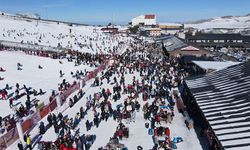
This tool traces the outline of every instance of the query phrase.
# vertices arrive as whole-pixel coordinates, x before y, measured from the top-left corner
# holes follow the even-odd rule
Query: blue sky
[[[4,12],[15,13],[36,13],[40,14],[43,18],[56,19],[61,20],[78,22],[85,23],[91,23],[95,24],[111,22],[120,23],[126,23],[130,21],[132,17],[143,14],[149,13],[153,13],[157,15],[157,22],[177,22],[190,21],[200,19],[204,19],[217,16],[232,15],[244,15],[250,13],[250,0],[0,0],[0,11]]]

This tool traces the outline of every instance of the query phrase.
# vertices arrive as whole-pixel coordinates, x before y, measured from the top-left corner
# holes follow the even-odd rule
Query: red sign
[[[24,133],[29,130],[32,126],[32,119],[29,119],[25,120],[22,124],[22,128]]]
[[[3,137],[5,141],[7,146],[10,146],[12,144],[19,138],[17,129],[15,128],[12,129],[3,136]]]
[[[40,115],[41,119],[45,117],[50,111],[50,109],[49,105],[47,105],[43,107],[40,111]]]
[[[80,88],[80,84],[78,83],[71,86],[71,87],[64,91],[60,94],[61,104],[62,106],[63,104],[70,95],[77,90],[81,89]]]
[[[57,107],[57,103],[55,98],[49,105],[50,109],[50,111],[52,111]]]
[[[41,119],[40,114],[39,112],[35,112],[31,117],[33,125],[38,123]]]

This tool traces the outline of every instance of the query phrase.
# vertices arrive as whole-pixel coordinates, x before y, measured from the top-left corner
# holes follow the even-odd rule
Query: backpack
[[[153,135],[153,130],[154,129],[150,128],[148,130],[148,135]]]

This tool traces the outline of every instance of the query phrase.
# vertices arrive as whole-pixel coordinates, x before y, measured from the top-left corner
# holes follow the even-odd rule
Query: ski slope
[[[71,25],[68,24],[38,20],[23,18],[15,16],[4,15],[0,15],[0,40],[16,42],[20,42],[29,44],[46,46],[55,47],[60,47],[68,49],[77,50],[83,52],[94,53],[109,53],[113,52],[113,49],[119,46],[121,41],[125,42],[132,39],[131,38],[120,36],[122,35],[115,35],[105,34],[100,31],[101,27],[75,25]],[[123,27],[119,27],[117,28],[124,29]]]
[[[74,66],[74,62],[69,62],[65,59],[60,60],[64,64],[60,64],[58,60],[54,60],[54,59],[35,56],[27,55],[22,52],[8,51],[0,51],[0,66],[7,70],[4,72],[0,72],[0,76],[4,78],[4,80],[0,81],[0,89],[4,88],[7,83],[10,87],[11,85],[13,89],[8,91],[9,94],[15,92],[16,83],[19,83],[21,89],[25,83],[26,87],[31,87],[38,91],[41,89],[47,92],[43,95],[40,95],[36,97],[38,100],[43,101],[47,104],[49,100],[49,96],[51,95],[52,90],[58,90],[58,85],[64,79],[70,83],[71,83],[75,80],[70,73],[82,70],[91,71],[95,69],[95,67],[91,67],[87,65]],[[11,113],[15,113],[9,108],[9,101],[7,100],[5,101],[0,101],[0,104],[2,108],[0,112],[0,116],[4,117]],[[13,105],[21,103],[25,106],[26,96],[24,96],[13,103],[15,104]],[[21,63],[23,66],[23,70],[17,70],[17,63]],[[65,74],[61,79],[59,73],[61,69]],[[42,65],[43,69],[38,69],[38,65]],[[35,97],[31,97],[31,101],[32,99]]]
[[[250,16],[248,15],[244,16],[235,16],[221,17],[217,17],[210,19],[206,21],[202,21],[201,23],[195,23],[185,24],[185,28],[189,28],[190,27],[200,29],[200,30],[205,29],[221,28],[222,29],[241,29],[250,28]]]

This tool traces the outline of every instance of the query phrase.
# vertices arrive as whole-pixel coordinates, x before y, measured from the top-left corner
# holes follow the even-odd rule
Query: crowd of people
[[[53,114],[49,114],[47,118],[48,125],[41,121],[39,128],[39,135],[45,134],[49,127],[53,127],[55,132],[58,136],[58,140],[51,142],[40,142],[41,149],[48,146],[54,145],[56,149],[60,149],[64,147],[69,148],[75,148],[78,150],[88,150],[98,136],[91,135],[84,133],[80,137],[80,133],[72,133],[71,130],[77,130],[78,126],[81,121],[85,121],[86,129],[87,133],[94,127],[98,128],[103,121],[106,122],[111,118],[118,123],[117,129],[107,146],[98,148],[101,150],[110,150],[113,145],[119,145],[118,148],[125,150],[126,146],[120,143],[124,138],[129,138],[129,128],[124,125],[136,122],[136,114],[142,110],[144,117],[146,127],[153,140],[154,146],[151,150],[169,150],[176,147],[170,134],[171,130],[168,125],[172,123],[175,115],[174,112],[175,105],[177,105],[178,110],[181,114],[185,112],[185,107],[181,98],[181,91],[178,90],[182,86],[184,76],[182,71],[182,60],[177,57],[167,57],[160,53],[155,53],[156,45],[140,41],[135,41],[130,43],[130,48],[120,55],[111,55],[82,53],[75,51],[68,51],[68,61],[75,61],[75,65],[83,64],[87,64],[95,67],[103,63],[107,58],[111,58],[115,61],[108,68],[99,75],[94,78],[94,82],[92,86],[96,87],[100,87],[99,90],[85,97],[82,91],[68,100],[68,104],[70,108],[74,108],[74,105],[82,98],[87,103],[82,106],[77,114],[73,118],[69,118],[61,113],[57,115]],[[71,72],[72,77],[87,76],[87,71]],[[62,91],[70,87],[69,83],[63,80],[58,89]],[[88,117],[84,119],[90,110],[94,113],[93,118]],[[130,81],[126,77],[131,74],[133,77]],[[107,88],[106,84],[111,85],[113,88]],[[63,77],[64,72],[60,72],[60,76]],[[160,141],[158,137],[164,137]],[[137,149],[143,149],[140,145]]]
[[[18,82],[17,82],[15,86],[11,86],[8,84],[2,89],[0,90],[1,100],[5,100],[9,101],[9,107],[16,113],[6,116],[0,117],[1,125],[1,131],[0,133],[2,134],[7,132],[13,128],[16,127],[16,122],[17,118],[21,119],[21,118],[25,117],[34,112],[35,111],[31,110],[33,106],[37,107],[37,101],[33,100],[31,100],[31,96],[33,96],[35,97],[39,95],[43,95],[45,93],[42,89],[36,90],[26,86],[27,85],[23,85],[21,88]],[[23,97],[26,96],[24,104],[22,103],[13,104],[15,103],[13,102]]]
[[[145,51],[146,44],[138,47],[139,43],[135,43],[132,46],[131,44],[132,50],[124,53],[122,57],[116,57],[116,63],[108,69],[106,78],[108,83],[112,74],[117,74],[121,76],[121,80],[119,84],[114,78],[115,85],[119,89],[123,90],[122,94],[128,93],[130,94],[129,98],[125,100],[122,106],[117,108],[117,110],[113,113],[113,117],[116,118],[114,114],[118,114],[119,114],[120,118],[135,121],[135,110],[140,110],[140,104],[139,106],[137,100],[141,95],[141,99],[146,102],[143,108],[144,116],[145,120],[150,121],[150,126],[155,132],[153,138],[158,135],[162,136],[163,134],[167,137],[163,141],[159,143],[154,140],[155,145],[153,149],[172,149],[171,144],[170,129],[166,127],[166,133],[160,132],[156,126],[156,124],[162,125],[161,124],[162,119],[167,123],[171,123],[173,119],[174,115],[174,107],[177,103],[177,107],[180,113],[184,113],[185,108],[180,95],[178,88],[182,84],[183,74],[178,70],[182,70],[181,61],[179,58],[168,58],[161,55],[156,56],[146,52]],[[139,80],[134,77],[131,84],[125,85],[124,78],[123,76],[126,74],[133,74],[137,71],[140,75]],[[112,94],[115,102],[115,97],[116,90],[113,90]],[[135,102],[131,101],[135,99]],[[128,124],[131,121],[127,121]],[[152,103],[150,100],[153,99]],[[148,103],[151,102],[151,105]],[[163,127],[159,128],[162,129]]]

